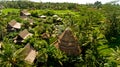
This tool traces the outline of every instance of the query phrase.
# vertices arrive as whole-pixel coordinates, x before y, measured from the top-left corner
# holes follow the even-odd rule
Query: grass
[[[63,16],[67,14],[70,14],[75,16],[79,16],[79,13],[71,10],[48,10],[54,13],[55,14],[60,15],[58,16]],[[2,10],[4,14],[8,14],[6,13],[11,12],[17,13],[21,10],[20,9],[8,8]],[[44,10],[30,10],[30,12],[35,12],[33,11],[38,12],[39,15],[43,15],[46,11],[49,11],[46,9]]]
[[[16,12],[14,13],[19,12],[20,9],[16,9],[10,8],[5,8],[7,9],[3,9],[2,11],[5,15],[6,14],[9,12]]]
[[[112,52],[111,48],[108,47],[108,45],[101,45],[103,46],[99,46],[98,49],[99,53],[104,56],[110,56]]]
[[[53,12],[53,13],[61,16],[61,15],[70,14],[74,15],[78,15],[78,12],[76,12],[69,10],[50,10],[49,11]],[[43,14],[47,11],[48,11],[48,10],[30,10],[32,11],[30,12],[34,11],[38,12],[41,16]]]

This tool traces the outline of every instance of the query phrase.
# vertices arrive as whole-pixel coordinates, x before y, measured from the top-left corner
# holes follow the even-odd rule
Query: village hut
[[[58,17],[56,21],[58,22],[62,22],[62,18],[59,17],[59,19]]]
[[[50,38],[50,34],[46,33],[44,33],[41,35],[43,39],[47,39]]]
[[[20,43],[24,41],[24,40],[30,36],[31,36],[33,35],[26,30],[28,29],[26,29],[22,31],[18,34],[19,35],[15,37],[14,40],[15,43]]]
[[[0,50],[2,47],[2,42],[0,42]]]
[[[21,53],[21,54],[23,57],[23,59],[31,64],[33,63],[36,57],[37,53],[35,49],[28,43],[23,49]]]
[[[11,20],[8,24],[7,26],[7,30],[8,32],[17,31],[21,28],[21,23],[20,23],[15,20]]]
[[[0,5],[0,9],[3,9],[5,7],[2,5]]]
[[[26,16],[21,16],[19,17],[23,20],[28,20],[28,17]]]
[[[32,14],[27,11],[28,10],[23,10],[20,12],[20,16],[30,16]]]
[[[57,42],[56,40],[55,47],[57,48],[64,52],[68,55],[75,55],[75,56],[80,54],[81,52],[81,51],[77,38],[75,37],[74,36],[72,32],[68,27],[58,38],[59,38]]]
[[[62,18],[61,18],[57,15],[53,15],[53,22],[57,24],[60,24],[58,23],[62,22]]]
[[[53,18],[58,18],[60,16],[56,15],[53,15]]]
[[[29,24],[32,25],[34,24],[34,20],[32,19],[28,19]]]
[[[40,18],[45,19],[46,19],[46,16],[45,15],[41,15]]]

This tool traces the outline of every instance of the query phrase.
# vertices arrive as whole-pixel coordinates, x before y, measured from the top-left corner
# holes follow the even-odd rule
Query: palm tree
[[[111,48],[112,52],[110,58],[109,56],[109,60],[114,62],[117,63],[117,66],[120,66],[120,48],[118,47],[116,47],[116,50]]]

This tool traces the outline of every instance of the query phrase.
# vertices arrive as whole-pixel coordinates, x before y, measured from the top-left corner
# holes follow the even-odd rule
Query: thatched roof
[[[56,15],[53,15],[53,18],[58,18],[60,16]]]
[[[2,42],[0,42],[0,48],[2,48]]]
[[[19,17],[23,20],[27,20],[29,18],[26,16],[21,16]]]
[[[31,15],[31,13],[30,13],[26,10],[22,10],[21,13],[27,16]]]
[[[44,33],[41,35],[43,39],[44,37],[46,39],[50,37],[50,34],[46,33]]]
[[[24,40],[28,37],[33,35],[26,30],[28,29],[26,29],[22,31],[18,34],[19,35],[14,38],[14,43],[20,43],[24,42]]]
[[[77,40],[76,36],[75,38],[72,32],[68,27],[59,37],[60,40],[68,42],[74,42],[72,41],[76,42]]]
[[[36,57],[37,53],[35,49],[28,43],[24,48],[23,52],[22,50],[22,55],[26,56],[23,58],[27,61],[31,63],[33,63]]]
[[[33,25],[34,21],[33,19],[28,19],[28,22],[31,24],[29,25]]]
[[[26,37],[33,35],[27,31],[27,29],[24,30],[19,33],[19,36],[24,39],[28,38]]]
[[[41,15],[40,18],[44,18],[45,20],[46,16],[45,15]]]
[[[62,51],[69,55],[79,55],[81,51],[77,38],[75,37],[74,36],[72,32],[68,27],[59,37],[58,41],[55,43],[55,47],[56,47]]]
[[[17,20],[11,20],[8,24],[12,27],[18,29],[20,29],[21,28],[21,24],[16,21]]]
[[[58,23],[59,22],[62,21],[62,18],[57,18]]]
[[[3,9],[5,7],[2,5],[0,5],[0,9]]]

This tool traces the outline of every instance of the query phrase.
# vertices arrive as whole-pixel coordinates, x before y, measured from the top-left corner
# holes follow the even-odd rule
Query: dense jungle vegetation
[[[0,49],[0,66],[3,67],[67,67],[115,67],[119,67],[120,65],[120,5],[118,4],[109,3],[103,4],[101,2],[97,1],[93,4],[85,4],[65,3],[43,3],[41,2],[39,3],[27,1],[1,1],[0,4],[0,43],[2,43],[2,47]],[[81,54],[77,56],[69,56],[67,55],[63,52],[53,46],[53,44],[57,39],[57,35],[61,34],[67,27],[71,28],[74,34],[77,38],[79,42],[79,44],[82,50]],[[29,64],[30,63],[24,61],[20,55],[18,54],[21,50],[28,42],[33,46],[37,52],[38,50],[38,54],[34,62],[35,63]],[[33,36],[29,38],[26,39],[23,44],[16,44],[13,42],[13,38],[18,35],[18,33],[26,28],[31,34],[32,32]],[[18,22],[22,23],[22,28],[17,32],[7,32],[6,29],[8,23],[14,19]],[[34,20],[34,24],[30,25],[28,21],[20,18],[20,11],[22,10],[24,9],[28,10],[31,14],[32,15],[28,17]],[[50,37],[47,39],[42,38],[41,36],[44,32],[50,34]],[[57,24],[56,18],[53,17],[53,15],[58,15],[58,16],[63,19],[58,23]],[[44,19],[38,17],[45,14],[46,18]]]

